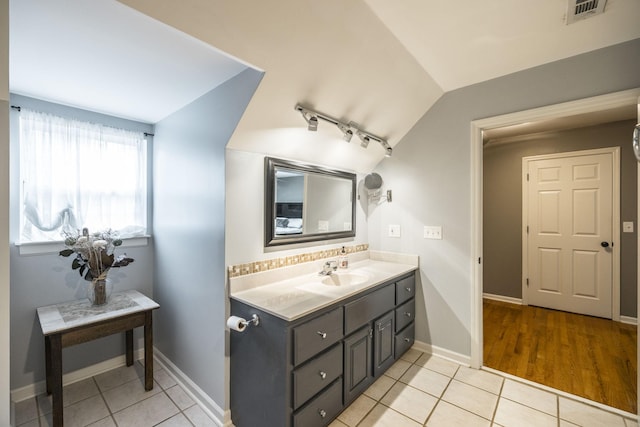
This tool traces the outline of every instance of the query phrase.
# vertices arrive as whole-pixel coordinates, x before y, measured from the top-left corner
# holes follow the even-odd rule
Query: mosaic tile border
[[[326,258],[336,257],[340,254],[342,247],[323,250],[313,252],[296,254],[284,257],[263,260],[235,265],[228,266],[228,277],[232,278],[290,266]],[[351,254],[369,250],[369,244],[362,244],[353,246],[344,246],[347,254]]]

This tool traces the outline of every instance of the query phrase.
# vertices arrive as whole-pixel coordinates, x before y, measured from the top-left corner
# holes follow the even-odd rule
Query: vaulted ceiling
[[[542,2],[499,0],[455,2],[448,0],[406,0],[398,3],[384,0],[279,0],[269,1],[181,0],[107,0],[11,0],[11,89],[33,96],[44,89],[29,91],[24,80],[19,86],[14,76],[28,75],[31,83],[43,79],[48,100],[72,91],[91,94],[83,108],[109,112],[103,101],[115,98],[114,106],[132,99],[166,107],[149,120],[156,121],[249,66],[266,73],[227,147],[317,163],[368,173],[384,157],[384,149],[371,143],[366,150],[355,143],[346,144],[337,128],[320,122],[318,132],[306,132],[306,124],[294,107],[297,102],[344,121],[352,121],[395,146],[414,124],[447,91],[640,37],[640,3],[636,0],[608,0],[604,14],[565,26],[566,0],[550,0]],[[104,60],[117,67],[102,66],[95,69],[84,68]],[[152,111],[142,103],[131,111]],[[111,114],[136,117],[133,113],[115,111]],[[152,90],[139,95],[138,86]]]

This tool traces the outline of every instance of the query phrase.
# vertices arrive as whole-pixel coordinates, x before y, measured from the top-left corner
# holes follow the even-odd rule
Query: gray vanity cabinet
[[[412,273],[380,285],[290,322],[232,298],[231,311],[234,315],[249,318],[256,313],[260,319],[259,326],[250,326],[243,333],[230,332],[230,393],[232,421],[236,427],[311,427],[327,425],[413,344],[414,334],[413,312],[414,308],[415,277]]]

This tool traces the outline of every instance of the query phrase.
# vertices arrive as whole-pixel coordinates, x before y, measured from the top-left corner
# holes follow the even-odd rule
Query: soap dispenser
[[[339,267],[344,269],[348,268],[348,257],[344,246],[343,246],[339,256],[338,263]]]

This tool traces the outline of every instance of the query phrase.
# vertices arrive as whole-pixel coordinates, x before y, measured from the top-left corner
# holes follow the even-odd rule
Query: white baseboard
[[[623,323],[627,324],[636,325],[638,324],[637,317],[623,316],[621,314],[620,318],[620,322]]]
[[[470,362],[471,360],[469,356],[455,352],[436,346],[419,341],[415,340],[413,347],[417,350],[443,358],[466,366],[470,366]]]
[[[168,358],[154,347],[154,357],[158,364],[165,369],[170,376],[179,383],[186,392],[207,414],[218,426],[225,427],[232,426],[230,412],[229,410],[225,411],[219,405],[172,362]]]
[[[483,293],[483,298],[498,301],[522,305],[522,300],[521,298],[517,298],[486,293]]]
[[[63,386],[77,382],[116,368],[126,365],[126,355],[122,355],[63,375]],[[11,401],[18,402],[33,397],[46,392],[46,381],[41,381],[11,391]],[[134,360],[142,359],[144,356],[144,349],[141,348],[134,351]]]

